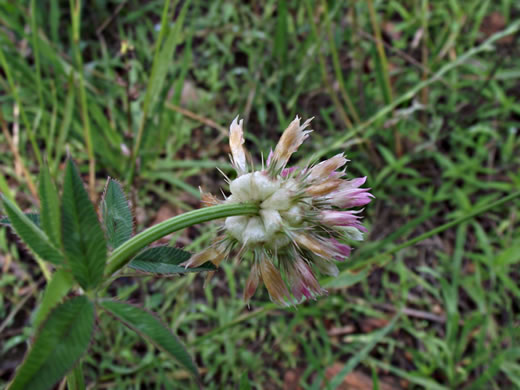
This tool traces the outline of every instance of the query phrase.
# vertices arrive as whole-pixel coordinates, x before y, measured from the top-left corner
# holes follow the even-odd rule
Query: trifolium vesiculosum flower
[[[278,143],[260,170],[249,169],[244,143],[243,120],[236,118],[231,125],[229,134],[232,164],[238,176],[229,182],[230,195],[221,201],[211,194],[203,193],[202,200],[205,205],[240,203],[257,203],[260,209],[258,215],[227,217],[222,225],[218,236],[210,247],[192,256],[186,263],[186,267],[194,267],[210,261],[217,266],[234,252],[240,260],[248,250],[252,252],[251,270],[244,291],[244,299],[248,302],[262,280],[272,300],[280,304],[297,303],[304,297],[309,299],[327,293],[316,280],[316,272],[335,276],[339,273],[335,261],[342,261],[350,255],[351,247],[339,241],[345,237],[355,240],[362,240],[365,230],[360,221],[359,210],[345,210],[369,204],[372,197],[368,188],[359,188],[366,182],[366,177],[347,180],[343,167],[348,161],[342,153],[317,164],[303,168],[286,166],[290,158],[309,135],[312,130],[307,129],[312,118],[301,124],[298,115],[283,133]]]

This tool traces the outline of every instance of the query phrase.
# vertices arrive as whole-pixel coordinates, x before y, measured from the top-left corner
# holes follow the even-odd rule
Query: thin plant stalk
[[[76,64],[78,68],[79,88],[79,92],[81,115],[83,122],[84,137],[89,161],[89,194],[92,201],[94,202],[97,196],[95,188],[95,171],[96,165],[95,156],[93,150],[90,123],[89,119],[87,98],[84,84],[82,55],[79,47],[80,37],[81,0],[70,0],[70,5],[72,21],[72,34],[73,42]]]
[[[40,109],[44,109],[43,97],[42,93],[41,72],[39,51],[38,38],[38,31],[36,21],[36,14],[35,7],[36,9],[36,4],[35,0],[31,0],[30,7],[31,38],[34,54],[34,61],[36,72],[36,83],[38,96],[40,105]]]
[[[47,137],[46,145],[47,145],[47,162],[50,166],[54,149],[54,141],[56,138],[55,134],[57,125],[58,105],[57,91],[53,80],[51,82],[52,107],[52,111],[48,131],[46,135]]]
[[[332,99],[333,103],[342,119],[348,129],[353,129],[353,124],[349,117],[345,111],[332,86],[327,72],[325,59],[321,51],[319,46],[317,50],[320,67],[321,75],[331,99]],[[320,40],[318,31],[317,26],[314,20],[314,16],[311,4],[309,0],[307,0],[306,3],[308,14],[308,16],[311,26],[313,34],[317,43]]]
[[[71,71],[68,81],[69,86],[66,99],[64,110],[63,119],[62,117],[57,137],[54,160],[52,167],[52,173],[55,175],[58,170],[64,148],[64,145],[68,135],[71,125],[74,109],[75,93],[75,89],[73,86],[73,81],[74,77]]]
[[[168,14],[171,0],[167,0],[164,5],[161,20],[161,26],[156,44],[151,73],[144,100],[141,119],[133,148],[131,154],[129,171],[127,181],[128,186],[131,186],[135,172],[135,168],[144,132],[145,125],[152,97],[151,92],[152,89],[151,84],[157,71],[162,44],[167,29],[165,27],[167,24]]]
[[[4,119],[1,110],[0,113],[0,121],[3,133],[6,139],[8,145],[13,155],[15,161],[21,168],[27,182],[27,185],[30,191],[36,202],[38,202],[38,196],[37,192],[36,187],[28,170],[25,165],[23,160],[20,155],[18,150],[14,144],[14,142],[8,130],[7,125]]]
[[[6,75],[7,80],[10,88],[10,91],[15,101],[15,106],[18,107],[23,123],[27,131],[28,136],[31,143],[34,154],[39,165],[42,165],[43,162],[38,144],[37,144],[34,132],[32,127],[29,122],[19,95],[18,92],[17,86],[16,86],[2,48],[0,46],[0,64],[2,68]]]
[[[189,110],[169,102],[165,102],[165,107],[180,114],[193,120],[197,121],[217,130],[224,136],[228,137],[228,130],[223,126],[208,118],[201,115],[195,113]]]
[[[382,38],[381,30],[378,23],[373,3],[373,0],[367,0],[367,5],[369,10],[369,14],[373,32],[375,37],[376,45],[377,52],[380,59],[381,65],[383,72],[383,76],[386,93],[388,96],[388,102],[386,103],[391,103],[393,99],[391,85],[390,81],[388,64]]]
[[[326,17],[325,20],[325,24],[327,31],[328,39],[332,57],[334,70],[336,75],[336,79],[338,80],[340,92],[346,104],[353,119],[353,122],[356,123],[360,122],[360,118],[345,87],[345,83],[342,72],[340,64],[339,57],[335,43],[334,38],[332,31],[331,25],[330,18]],[[323,0],[322,4],[326,14],[328,14],[327,0]]]
[[[427,80],[429,75],[428,63],[428,58],[429,54],[428,49],[428,20],[429,4],[428,0],[422,0],[422,7],[421,11],[422,19],[422,30],[423,32],[421,50],[421,61],[423,66],[422,77],[422,81]],[[429,88],[427,87],[421,91],[421,104],[426,107],[428,103],[429,93]],[[428,118],[427,111],[421,111],[421,119],[424,127],[424,131],[427,132],[427,122]]]
[[[360,29],[358,25],[359,22],[357,12],[357,7],[353,6],[349,11],[352,23],[352,28],[353,32],[352,37],[352,43],[353,49],[352,53],[353,61],[353,69],[355,73],[358,98],[358,109],[360,110],[361,116],[365,116],[366,108],[365,89],[363,83],[362,73],[363,63],[363,50],[361,46],[361,41],[359,31]]]
[[[245,203],[243,204],[230,204],[207,207],[195,210],[179,215],[157,224],[138,234],[115,249],[107,261],[105,276],[111,276],[128,263],[134,255],[151,243],[167,235],[182,229],[201,223],[231,216],[258,214],[258,205]]]
[[[82,362],[80,359],[77,363],[73,370],[67,375],[67,382],[68,390],[84,390],[86,389],[84,376],[82,366]]]
[[[383,75],[383,86],[386,104],[391,104],[393,99],[392,89],[390,81],[388,63],[385,51],[380,27],[378,23],[373,3],[373,0],[367,0],[367,5],[369,9],[370,20],[375,38],[376,46]],[[393,133],[394,134],[395,152],[398,157],[402,156],[402,148],[399,131],[395,127]]]

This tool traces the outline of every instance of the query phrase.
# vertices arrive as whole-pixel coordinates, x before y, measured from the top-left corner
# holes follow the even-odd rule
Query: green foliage
[[[78,361],[88,348],[94,328],[94,305],[84,296],[79,296],[71,299],[58,306],[50,315],[41,327],[29,352],[24,362],[18,369],[14,380],[9,389],[14,390],[22,390],[27,389],[42,390],[51,389]]]
[[[190,253],[174,247],[164,246],[158,246],[145,249],[132,259],[128,266],[140,271],[158,274],[181,274],[189,272],[211,271],[216,269],[210,262],[198,267],[188,268],[181,265],[180,264],[188,260],[191,255]]]
[[[243,372],[242,376],[240,381],[239,390],[250,390],[252,389],[247,375],[247,372]]]
[[[144,135],[145,125],[148,115],[153,109],[164,82],[171,60],[172,56],[180,38],[183,24],[190,2],[186,1],[183,5],[174,26],[170,27],[169,22],[167,17],[169,8],[170,0],[166,0],[161,21],[160,34],[156,46],[153,64],[144,99],[141,121],[134,146],[128,174],[128,182],[131,183],[133,179],[136,159],[140,152],[141,143]],[[164,45],[162,41],[166,34]]]
[[[247,147],[267,154],[284,126],[294,115],[315,116],[313,139],[302,146],[303,166],[309,158],[328,157],[345,151],[351,162],[346,173],[351,177],[366,175],[376,199],[363,213],[369,231],[363,243],[353,243],[352,257],[342,264],[340,278],[326,280],[329,297],[284,311],[269,304],[265,291],[259,289],[248,309],[241,300],[241,290],[250,268],[246,257],[237,265],[224,264],[204,289],[196,273],[180,278],[141,277],[116,279],[107,289],[120,299],[138,299],[147,309],[156,311],[170,328],[177,329],[204,370],[201,374],[208,390],[236,386],[247,376],[252,388],[285,388],[284,377],[293,377],[303,389],[326,388],[328,367],[348,361],[362,351],[399,308],[403,311],[392,331],[380,339],[350,374],[377,372],[379,387],[405,387],[409,389],[478,388],[503,389],[520,388],[518,286],[519,200],[512,200],[469,220],[464,234],[454,225],[420,242],[411,241],[519,190],[518,82],[520,77],[518,34],[495,36],[495,32],[513,27],[520,9],[517,1],[450,0],[409,2],[373,1],[388,64],[386,70],[377,51],[367,2],[310,1],[310,13],[303,2],[268,1],[256,6],[234,1],[205,2],[193,0],[188,7],[171,58],[165,58],[166,73],[156,85],[155,97],[143,123],[143,141],[136,156],[136,209],[146,211],[139,223],[148,224],[165,203],[183,212],[196,207],[197,186],[214,193],[227,187],[213,174],[215,166],[232,175],[224,147],[226,127],[237,114],[245,116]],[[40,171],[39,161],[47,159],[55,182],[60,182],[60,168],[67,148],[85,173],[88,162],[82,114],[88,114],[98,176],[127,177],[135,136],[140,127],[155,54],[164,53],[166,38],[176,29],[182,5],[178,2],[128,0],[115,8],[108,1],[82,2],[79,41],[71,37],[69,2],[24,0],[0,4],[0,66],[1,111],[10,131],[19,136],[18,147],[22,162],[32,174]],[[99,386],[122,388],[196,388],[171,359],[158,359],[154,348],[144,348],[140,335],[124,331],[108,316],[100,316],[98,337],[84,365],[87,382],[99,377]],[[1,226],[0,247],[2,262],[0,305],[2,357],[14,360],[23,354],[28,335],[22,326],[39,294],[20,294],[31,286],[40,286],[41,274]],[[7,146],[0,155],[0,188],[26,210],[32,201]],[[212,226],[200,226],[179,237],[186,250],[194,253],[210,244],[216,233]],[[340,115],[342,107],[349,113],[354,126],[350,129]],[[387,83],[389,79],[394,100],[388,105]],[[374,260],[375,256],[389,251],[393,254]],[[123,53],[123,43],[135,48]],[[0,145],[8,145],[0,133]],[[80,51],[83,66],[76,61]]]
[[[281,65],[284,66],[287,59],[288,45],[288,32],[287,34],[288,17],[287,0],[281,0],[277,8],[277,14],[276,27],[273,51]]]
[[[82,287],[87,290],[96,287],[102,279],[107,255],[106,241],[95,211],[73,162],[69,160],[66,168],[61,210],[62,218],[62,235],[63,245],[68,263],[75,278]]]
[[[38,328],[55,306],[65,297],[72,287],[74,283],[74,280],[70,272],[63,269],[59,269],[53,273],[52,278],[45,287],[42,300],[38,308],[34,317],[33,326]]]
[[[11,225],[16,232],[34,253],[41,258],[54,264],[59,265],[64,263],[64,257],[60,250],[54,246],[47,236],[30,218],[20,211],[18,207],[6,198],[2,196],[1,199]]]
[[[145,310],[125,303],[113,301],[104,301],[99,304],[120,321],[128,327],[138,333],[152,343],[171,357],[175,359],[186,368],[198,379],[199,376],[197,368],[183,345],[171,331],[157,318]]]
[[[55,246],[60,247],[61,245],[60,212],[60,206],[58,193],[52,181],[48,167],[46,165],[41,168],[40,174],[39,193],[41,204],[41,208],[40,215],[42,227],[44,231]]]
[[[151,72],[144,103],[145,107],[145,112],[152,111],[165,80],[166,75],[171,62],[174,51],[179,41],[186,13],[190,5],[190,1],[184,2],[179,15],[173,27],[170,25],[170,21],[167,18],[170,0],[166,0],[161,27],[160,35]],[[160,37],[166,37],[163,44]]]
[[[329,384],[331,389],[336,389],[343,381],[347,374],[351,372],[360,362],[365,360],[371,350],[376,347],[377,344],[393,330],[397,322],[399,316],[397,314],[388,325],[374,333],[367,336],[367,340],[366,345],[349,359],[349,360],[341,370],[341,371],[334,376],[331,380]]]
[[[38,227],[40,228],[41,226],[41,221],[40,214],[38,213],[24,213],[25,216],[33,223]],[[0,224],[11,226],[11,223],[8,217],[1,217],[0,220]]]
[[[120,184],[109,177],[100,205],[102,211],[103,221],[108,243],[111,248],[116,248],[126,241],[132,236],[133,228],[133,219],[131,210],[128,202]]]

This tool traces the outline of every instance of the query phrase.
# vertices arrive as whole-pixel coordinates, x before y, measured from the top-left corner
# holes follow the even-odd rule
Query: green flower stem
[[[105,274],[107,277],[111,276],[129,262],[131,258],[147,245],[169,234],[188,227],[201,223],[231,216],[257,214],[259,209],[255,204],[246,203],[244,204],[235,204],[211,206],[195,210],[179,215],[157,224],[138,234],[115,249],[109,258]]]

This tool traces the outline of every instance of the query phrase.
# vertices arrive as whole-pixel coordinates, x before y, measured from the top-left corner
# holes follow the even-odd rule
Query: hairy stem
[[[234,204],[213,206],[195,210],[179,215],[157,224],[138,234],[115,249],[109,258],[105,274],[108,278],[128,263],[132,257],[149,244],[171,233],[200,223],[231,216],[254,214],[258,213],[258,206],[254,204],[245,203],[247,204]]]

